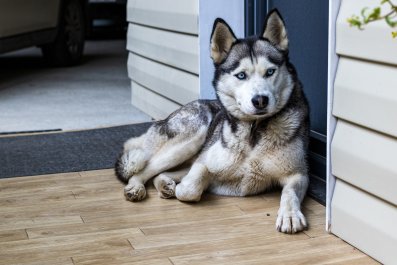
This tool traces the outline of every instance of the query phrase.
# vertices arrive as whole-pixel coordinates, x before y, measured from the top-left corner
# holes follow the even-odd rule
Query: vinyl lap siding
[[[350,183],[392,204],[397,205],[397,194],[395,185],[397,168],[396,157],[397,143],[394,139],[383,134],[380,134],[372,130],[363,129],[359,126],[339,119],[334,137],[332,149],[333,155],[333,171],[334,175],[345,181]]]
[[[337,119],[336,129],[331,145],[332,173],[337,178],[331,206],[332,214],[332,224],[331,231],[345,240],[359,248],[383,263],[391,264],[397,260],[397,254],[392,246],[397,246],[397,231],[391,227],[390,220],[397,221],[397,162],[396,158],[397,144],[397,46],[390,33],[392,29],[388,27],[384,21],[371,23],[363,30],[358,30],[349,26],[345,20],[353,14],[359,14],[362,7],[370,7],[374,5],[374,1],[368,0],[357,1],[353,0],[343,0],[338,15],[336,30],[336,51],[340,58],[334,86],[333,108],[332,113]]]
[[[154,92],[158,94],[169,95],[173,95],[173,100],[181,105],[197,99],[199,88],[197,80],[197,76],[157,62],[152,60],[149,60],[139,55],[132,53],[130,53],[128,60],[128,72],[131,79],[140,84],[151,89]],[[179,93],[175,93],[176,90]]]
[[[397,137],[397,112],[396,108],[397,100],[397,67],[378,63],[343,57],[340,58],[338,69],[338,73],[335,81],[334,104],[333,112],[335,116],[342,118],[393,137]],[[396,51],[397,53],[397,41],[396,44]]]
[[[132,94],[132,103],[136,106],[156,119],[162,119],[180,106],[198,98],[199,94],[199,51],[198,28],[198,0],[129,0],[127,7],[127,18],[129,22],[127,45],[129,51],[128,66],[128,73],[131,80]]]

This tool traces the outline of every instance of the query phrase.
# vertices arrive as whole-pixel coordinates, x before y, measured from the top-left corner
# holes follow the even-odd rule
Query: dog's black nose
[[[262,95],[257,95],[253,97],[251,101],[252,101],[254,107],[259,110],[262,110],[266,108],[268,104],[269,100],[270,99],[266,96]]]

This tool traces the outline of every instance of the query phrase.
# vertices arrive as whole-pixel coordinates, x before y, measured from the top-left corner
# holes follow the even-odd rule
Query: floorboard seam
[[[142,233],[142,234],[146,236],[146,235],[142,229],[138,227],[138,228]]]
[[[168,258],[167,256],[167,258],[172,265],[174,265],[174,264],[169,256]]]
[[[130,240],[126,239],[129,244],[134,251],[135,249]]]

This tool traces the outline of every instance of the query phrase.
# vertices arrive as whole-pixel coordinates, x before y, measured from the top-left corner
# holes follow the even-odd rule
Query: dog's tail
[[[115,164],[115,173],[119,180],[123,182],[128,182],[128,181],[132,176],[140,171],[146,166],[147,160],[146,154],[143,150],[139,149],[133,149],[120,154]]]
[[[125,183],[128,182],[129,177],[128,176],[126,173],[125,168],[125,166],[122,161],[123,154],[120,154],[116,161],[115,166],[115,174],[119,180]]]

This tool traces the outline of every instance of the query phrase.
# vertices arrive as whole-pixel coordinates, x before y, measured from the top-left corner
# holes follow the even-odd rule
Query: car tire
[[[42,52],[44,57],[49,64],[56,66],[72,66],[80,63],[83,54],[85,37],[85,24],[83,8],[79,0],[66,0],[60,15],[59,23],[56,37],[53,42],[42,46]]]

